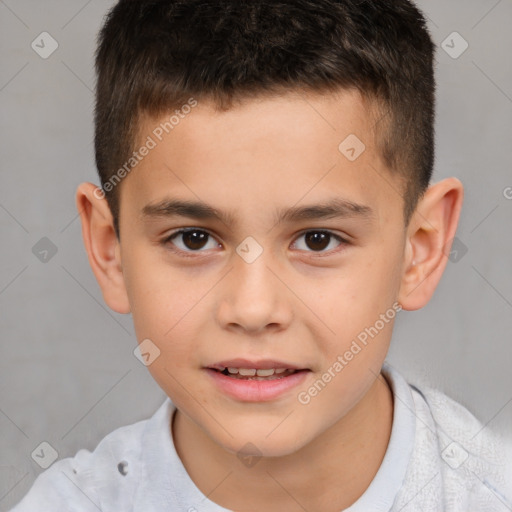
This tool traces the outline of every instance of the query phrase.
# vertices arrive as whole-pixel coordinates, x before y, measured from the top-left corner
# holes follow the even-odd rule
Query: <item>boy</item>
[[[300,511],[512,511],[510,447],[463,408],[437,391],[412,388],[385,360],[396,316],[402,310],[416,310],[428,303],[443,273],[460,214],[464,191],[459,179],[449,178],[432,185],[434,100],[433,45],[420,12],[410,1],[328,0],[226,0],[210,3],[200,0],[122,0],[111,10],[101,33],[97,56],[96,155],[102,188],[86,182],[76,191],[84,241],[91,265],[109,307],[120,313],[131,313],[143,356],[153,377],[169,397],[151,419],[112,431],[92,453],[81,449],[75,457],[60,460],[40,476],[15,511]]]

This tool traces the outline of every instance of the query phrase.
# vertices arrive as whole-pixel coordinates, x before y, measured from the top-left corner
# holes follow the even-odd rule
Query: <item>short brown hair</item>
[[[434,103],[435,83],[433,67],[434,45],[426,27],[425,18],[410,0],[120,0],[110,11],[99,35],[96,62],[97,81],[95,119],[95,147],[98,172],[103,187],[133,151],[141,114],[160,115],[187,102],[190,97],[212,101],[221,110],[229,109],[235,101],[300,89],[319,93],[355,88],[368,98],[377,100],[382,117],[378,127],[380,151],[387,166],[403,178],[404,216],[407,224],[419,198],[429,185],[434,161]],[[119,186],[105,192],[114,220],[116,232],[119,237]]]

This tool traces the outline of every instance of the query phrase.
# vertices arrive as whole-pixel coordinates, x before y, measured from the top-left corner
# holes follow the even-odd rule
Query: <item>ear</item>
[[[416,310],[425,306],[431,298],[443,274],[455,235],[458,223],[464,195],[462,182],[455,178],[447,178],[429,187],[419,202],[412,216],[407,230],[403,272],[398,300],[404,310]]]
[[[122,271],[120,252],[120,244],[115,233],[113,219],[109,206],[102,190],[92,183],[82,183],[78,188],[76,194],[76,205],[81,218],[83,239],[90,265],[101,288],[104,300],[111,309],[121,314],[130,313],[130,308]]]

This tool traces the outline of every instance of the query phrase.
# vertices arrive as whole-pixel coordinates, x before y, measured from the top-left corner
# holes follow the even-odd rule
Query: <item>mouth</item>
[[[237,400],[247,402],[259,402],[273,400],[287,395],[295,388],[303,384],[312,370],[308,368],[304,368],[294,364],[282,361],[268,360],[252,361],[244,359],[222,361],[204,368],[214,383],[221,392]]]
[[[286,378],[295,373],[309,371],[311,369],[288,362],[268,359],[255,361],[241,358],[221,361],[211,365],[208,369],[214,370],[228,377],[244,380],[272,380]]]
[[[263,381],[283,379],[298,372],[307,371],[307,369],[301,370],[282,368],[256,369],[257,368],[245,368],[227,367],[222,370],[215,368],[210,368],[226,376],[234,379]]]

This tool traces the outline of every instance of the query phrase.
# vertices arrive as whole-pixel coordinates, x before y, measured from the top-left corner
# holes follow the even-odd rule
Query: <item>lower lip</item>
[[[207,372],[212,378],[221,391],[233,398],[243,401],[252,402],[258,402],[269,401],[277,398],[297,386],[303,383],[310,371],[306,370],[298,371],[286,377],[269,380],[252,380],[240,379],[229,377],[213,369],[206,368]]]

